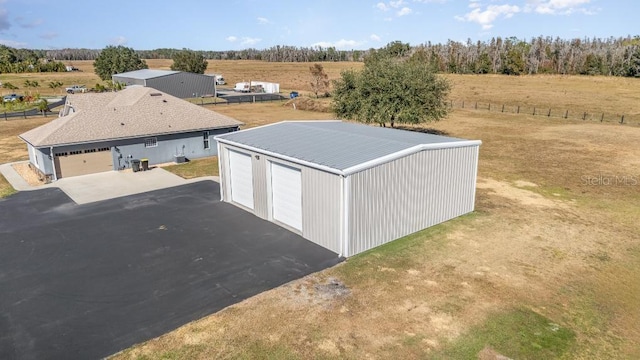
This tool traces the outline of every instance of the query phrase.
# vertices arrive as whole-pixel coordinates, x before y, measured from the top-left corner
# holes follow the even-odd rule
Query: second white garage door
[[[272,201],[273,219],[299,230],[302,230],[302,200],[301,177],[301,171],[287,166],[275,163],[271,163],[271,173]]]

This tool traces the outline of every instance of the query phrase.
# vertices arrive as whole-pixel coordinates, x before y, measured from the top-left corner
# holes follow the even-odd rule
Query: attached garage
[[[474,207],[479,146],[482,142],[435,135],[335,121],[309,121],[305,122],[285,122],[217,136],[222,200],[238,205],[260,217],[278,224],[300,234],[305,238],[344,256],[351,256],[396,239],[472,211]]]
[[[113,171],[113,157],[109,146],[102,148],[93,148],[74,151],[67,151],[59,153],[54,153],[54,159],[56,174],[56,178],[76,176],[109,171]]]

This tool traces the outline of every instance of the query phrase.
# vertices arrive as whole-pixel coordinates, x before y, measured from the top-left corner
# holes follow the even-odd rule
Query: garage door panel
[[[272,200],[273,219],[302,231],[302,198],[301,175],[301,171],[297,169],[275,163],[271,163],[271,170]]]
[[[229,158],[231,197],[232,201],[251,209],[254,209],[253,190],[253,180],[251,156],[247,154],[229,150]]]
[[[93,152],[61,156],[56,156],[55,159],[56,172],[57,178],[76,176],[109,171],[113,171],[113,159],[110,151],[96,151],[98,152]]]

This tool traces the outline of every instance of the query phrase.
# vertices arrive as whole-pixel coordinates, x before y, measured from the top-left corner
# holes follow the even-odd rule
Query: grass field
[[[341,265],[276,288],[113,356],[117,359],[307,358],[373,358],[494,359],[497,354],[519,359],[640,359],[640,215],[640,154],[637,149],[640,127],[456,109],[447,120],[427,126],[454,136],[481,140],[476,212],[401,239],[352,258]],[[498,101],[596,108],[638,113],[639,79],[576,77],[549,77],[451,76],[455,86],[452,96]],[[243,121],[249,127],[289,119],[332,118],[331,114],[296,110],[279,102],[270,103],[210,106],[210,108]],[[48,120],[44,119],[0,121],[0,154],[2,162],[26,158],[26,147],[14,136]],[[293,89],[304,76],[304,66],[282,73],[280,82]],[[221,71],[229,80],[231,70],[244,75],[242,62],[225,64],[230,69]],[[346,292],[327,291],[329,280],[344,284]],[[254,63],[246,62],[247,74],[255,70]]]

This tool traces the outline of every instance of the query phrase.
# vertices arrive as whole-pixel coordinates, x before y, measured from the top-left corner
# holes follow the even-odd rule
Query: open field
[[[476,212],[437,226],[357,256],[336,267],[274,289],[116,355],[115,359],[306,358],[383,358],[490,359],[500,354],[519,359],[640,359],[640,215],[640,127],[456,109],[447,120],[427,126],[454,136],[481,140]],[[542,76],[531,77],[451,76],[454,99],[554,106],[590,107],[596,110],[640,114],[640,79]],[[278,121],[333,118],[331,114],[294,110],[282,102],[207,106],[242,121],[249,127]],[[0,161],[27,159],[26,147],[14,136],[49,120],[39,119],[0,121]],[[306,65],[256,63],[280,68],[278,78],[283,88],[303,89]],[[252,62],[222,62],[229,70],[220,70],[210,65],[210,72],[222,72],[229,81],[232,72],[251,77],[255,67]],[[276,73],[266,69],[262,80]]]
[[[553,108],[555,114],[568,110],[572,113],[590,113],[625,114],[630,121],[640,124],[640,79],[611,77],[567,76],[554,75],[546,76],[458,75],[444,75],[451,80],[453,87],[450,99],[457,101],[465,101],[469,106],[477,101],[483,104],[536,106],[543,111]],[[272,63],[257,61],[229,61],[211,60],[206,73],[222,73],[230,86],[241,81],[258,80],[278,82],[281,86],[281,92],[285,94],[292,90],[297,90],[307,94],[311,93],[309,74],[309,67],[313,63]],[[21,88],[15,92],[25,93],[23,86],[25,80],[38,81],[41,86],[29,91],[46,95],[61,95],[65,87],[76,84],[92,87],[101,80],[93,72],[93,61],[75,61],[68,63],[82,70],[78,72],[58,73],[4,74],[0,75],[0,81],[5,82],[9,81]],[[364,64],[351,62],[324,62],[323,66],[330,79],[338,79],[341,71],[349,69],[360,69]],[[151,69],[169,69],[173,60],[153,60],[146,60]],[[60,81],[64,83],[63,87],[56,90],[50,89],[47,84],[52,81]],[[3,94],[14,92],[5,89],[1,89]]]

